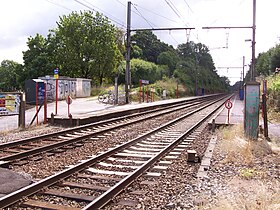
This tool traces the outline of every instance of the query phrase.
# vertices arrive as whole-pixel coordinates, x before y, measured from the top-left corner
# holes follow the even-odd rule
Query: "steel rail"
[[[15,203],[24,197],[29,196],[41,190],[46,187],[48,187],[64,179],[69,177],[74,174],[85,169],[110,156],[139,141],[143,138],[155,133],[191,115],[219,101],[224,100],[220,98],[220,99],[216,100],[205,105],[195,110],[169,122],[163,125],[158,128],[146,133],[141,136],[121,145],[106,152],[91,158],[90,159],[78,164],[75,166],[71,167],[51,176],[32,184],[12,193],[0,198],[0,208],[7,207]]]
[[[0,144],[0,149],[3,149],[9,147],[13,147],[31,142],[36,141],[40,139],[49,138],[54,136],[61,135],[66,134],[64,133],[74,132],[78,130],[85,129],[95,126],[99,126],[104,124],[106,123],[110,123],[118,121],[143,115],[161,111],[166,109],[166,107],[171,108],[177,107],[182,105],[181,104],[187,103],[184,105],[187,105],[193,102],[199,102],[208,98],[215,97],[215,95],[209,95],[211,96],[206,96],[202,98],[194,98],[187,100],[176,102],[170,106],[166,105],[167,104],[160,105],[159,104],[160,108],[150,110],[136,113],[133,114],[115,118],[92,123],[85,125],[78,126],[74,128],[70,128],[60,131],[52,133],[45,134],[38,136],[23,139],[9,142]],[[141,108],[144,109],[146,108]]]
[[[98,209],[103,207],[109,202],[116,196],[120,193],[127,187],[135,180],[146,172],[150,167],[164,156],[174,148],[181,142],[182,142],[184,138],[199,126],[206,120],[224,104],[222,104],[219,106],[200,120],[180,136],[157,154],[141,166],[136,170],[119,182],[114,186],[98,197],[82,209],[85,210],[93,210]]]
[[[26,151],[21,152],[0,158],[0,161],[12,161],[29,157],[35,155],[51,151],[58,148],[69,145],[69,144],[78,143],[87,139],[91,137],[105,132],[110,130],[120,128],[129,125],[134,124],[132,123],[143,121],[154,117],[156,117],[152,115],[141,119],[137,119],[126,122],[122,124],[116,125],[113,127],[104,128],[104,129],[98,131],[94,131],[89,134],[85,134],[81,136],[77,137],[73,137],[72,139],[65,140],[54,143],[44,146],[39,147]],[[181,109],[188,108],[191,104],[187,104],[174,110],[165,110],[167,111],[163,114],[167,114]],[[156,114],[157,117],[157,115],[161,115],[164,113],[160,113],[162,114]],[[57,135],[61,135],[59,131]],[[51,133],[52,137],[55,135]],[[45,135],[42,137],[45,138]],[[77,129],[74,130],[77,131]],[[82,129],[84,128],[83,126]],[[35,137],[38,138],[40,137]]]

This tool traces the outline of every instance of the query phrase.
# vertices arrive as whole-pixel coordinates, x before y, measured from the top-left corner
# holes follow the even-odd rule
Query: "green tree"
[[[0,79],[1,77],[0,84],[0,91],[4,91],[6,92],[18,90],[22,87],[18,81],[19,79],[19,74],[21,69],[22,71],[22,65],[10,60],[4,60],[1,62],[0,71]]]
[[[204,45],[200,43],[197,44],[191,41],[192,42],[185,43],[178,46],[177,51],[178,55],[181,60],[178,64],[176,69],[173,75],[177,78],[190,89],[194,90],[196,85],[198,89],[199,88],[204,88],[208,92],[214,92],[223,90],[228,88],[229,84],[224,78],[220,78],[217,74],[214,63],[212,57],[209,52],[209,49]]]
[[[162,69],[154,63],[139,59],[131,59],[131,81],[133,86],[137,86],[139,85],[139,81],[140,79],[149,80],[150,83],[154,83],[156,81],[161,79],[161,72],[160,72]],[[119,82],[123,83],[125,82],[124,78],[125,72],[125,63],[124,61],[120,67],[121,72],[120,73]]]
[[[152,33],[152,31],[137,31],[131,38],[132,42],[135,42],[138,47],[142,50],[142,55],[140,58],[147,61],[155,63],[157,63],[157,58],[161,52],[170,51],[174,51],[173,47],[168,45],[165,43],[160,41],[155,34]],[[131,58],[135,58],[137,57],[133,57]]]
[[[167,75],[170,79],[173,75],[173,73],[176,67],[177,63],[179,60],[179,58],[177,54],[173,51],[168,51],[160,53],[158,57],[157,58],[157,63],[161,65],[165,65],[168,66],[168,71]]]
[[[35,78],[42,76],[44,76],[52,73],[51,69],[53,65],[51,60],[50,59],[50,52],[48,52],[48,44],[47,39],[42,36],[43,35],[35,34],[37,35],[33,38],[34,37],[29,37],[27,43],[27,45],[29,49],[27,51],[23,52],[24,68],[22,73],[21,74],[21,80],[23,80]]]
[[[55,57],[56,63],[59,63],[62,67],[61,72],[65,75],[75,77],[81,77],[93,79],[94,82],[100,85],[102,84],[104,78],[111,77],[113,72],[117,70],[117,66],[122,58],[118,43],[116,41],[118,36],[120,38],[120,33],[114,26],[110,24],[109,20],[98,13],[94,16],[91,11],[79,12],[81,13],[73,12],[69,16],[63,15],[58,23],[58,28],[52,31],[53,33],[49,38],[56,44]]]

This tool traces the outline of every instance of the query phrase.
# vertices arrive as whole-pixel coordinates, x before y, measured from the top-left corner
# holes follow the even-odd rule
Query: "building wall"
[[[88,79],[78,78],[60,77],[58,80],[58,99],[61,100],[66,99],[69,94],[72,98],[81,97],[88,97],[90,96],[91,86],[91,80]],[[55,78],[46,76],[47,77],[39,77],[46,82],[47,98],[49,101],[55,100],[56,96],[56,80]]]

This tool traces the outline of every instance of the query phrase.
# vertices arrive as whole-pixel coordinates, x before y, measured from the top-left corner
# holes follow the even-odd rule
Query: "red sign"
[[[233,105],[231,101],[230,100],[229,98],[225,103],[225,107],[228,109],[231,109]]]
[[[72,98],[69,96],[67,96],[66,101],[66,102],[69,106],[72,102]]]

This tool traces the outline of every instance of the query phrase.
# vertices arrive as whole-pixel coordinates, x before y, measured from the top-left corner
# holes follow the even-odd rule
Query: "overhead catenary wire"
[[[95,9],[92,7],[91,7],[84,3],[79,0],[73,0],[79,4],[83,5],[84,6],[90,10],[94,11],[95,12],[99,12],[99,11]],[[126,26],[124,24],[117,21],[111,18],[107,17],[108,19],[117,24],[120,26],[123,26],[121,27],[126,28]],[[84,0],[84,1],[88,3],[88,2]],[[89,3],[89,4],[93,5],[90,3]]]
[[[155,25],[155,24],[152,23],[145,18],[140,12],[137,8],[135,4],[132,4],[133,6],[140,16],[141,17],[150,25],[148,26],[151,26],[153,30],[154,27],[152,25],[152,24]]]
[[[44,0],[52,4],[65,9],[71,11],[73,10],[63,5],[53,2],[49,0]]]
[[[170,21],[171,22],[176,23],[179,21],[172,20],[172,19],[157,13],[155,13],[155,12],[145,8],[141,6],[137,5],[137,7],[147,11],[153,14],[163,18]]]
[[[116,1],[125,7],[127,6],[119,0],[116,0]]]
[[[187,2],[186,0],[184,0],[184,1],[191,12],[194,13],[190,6]]]

